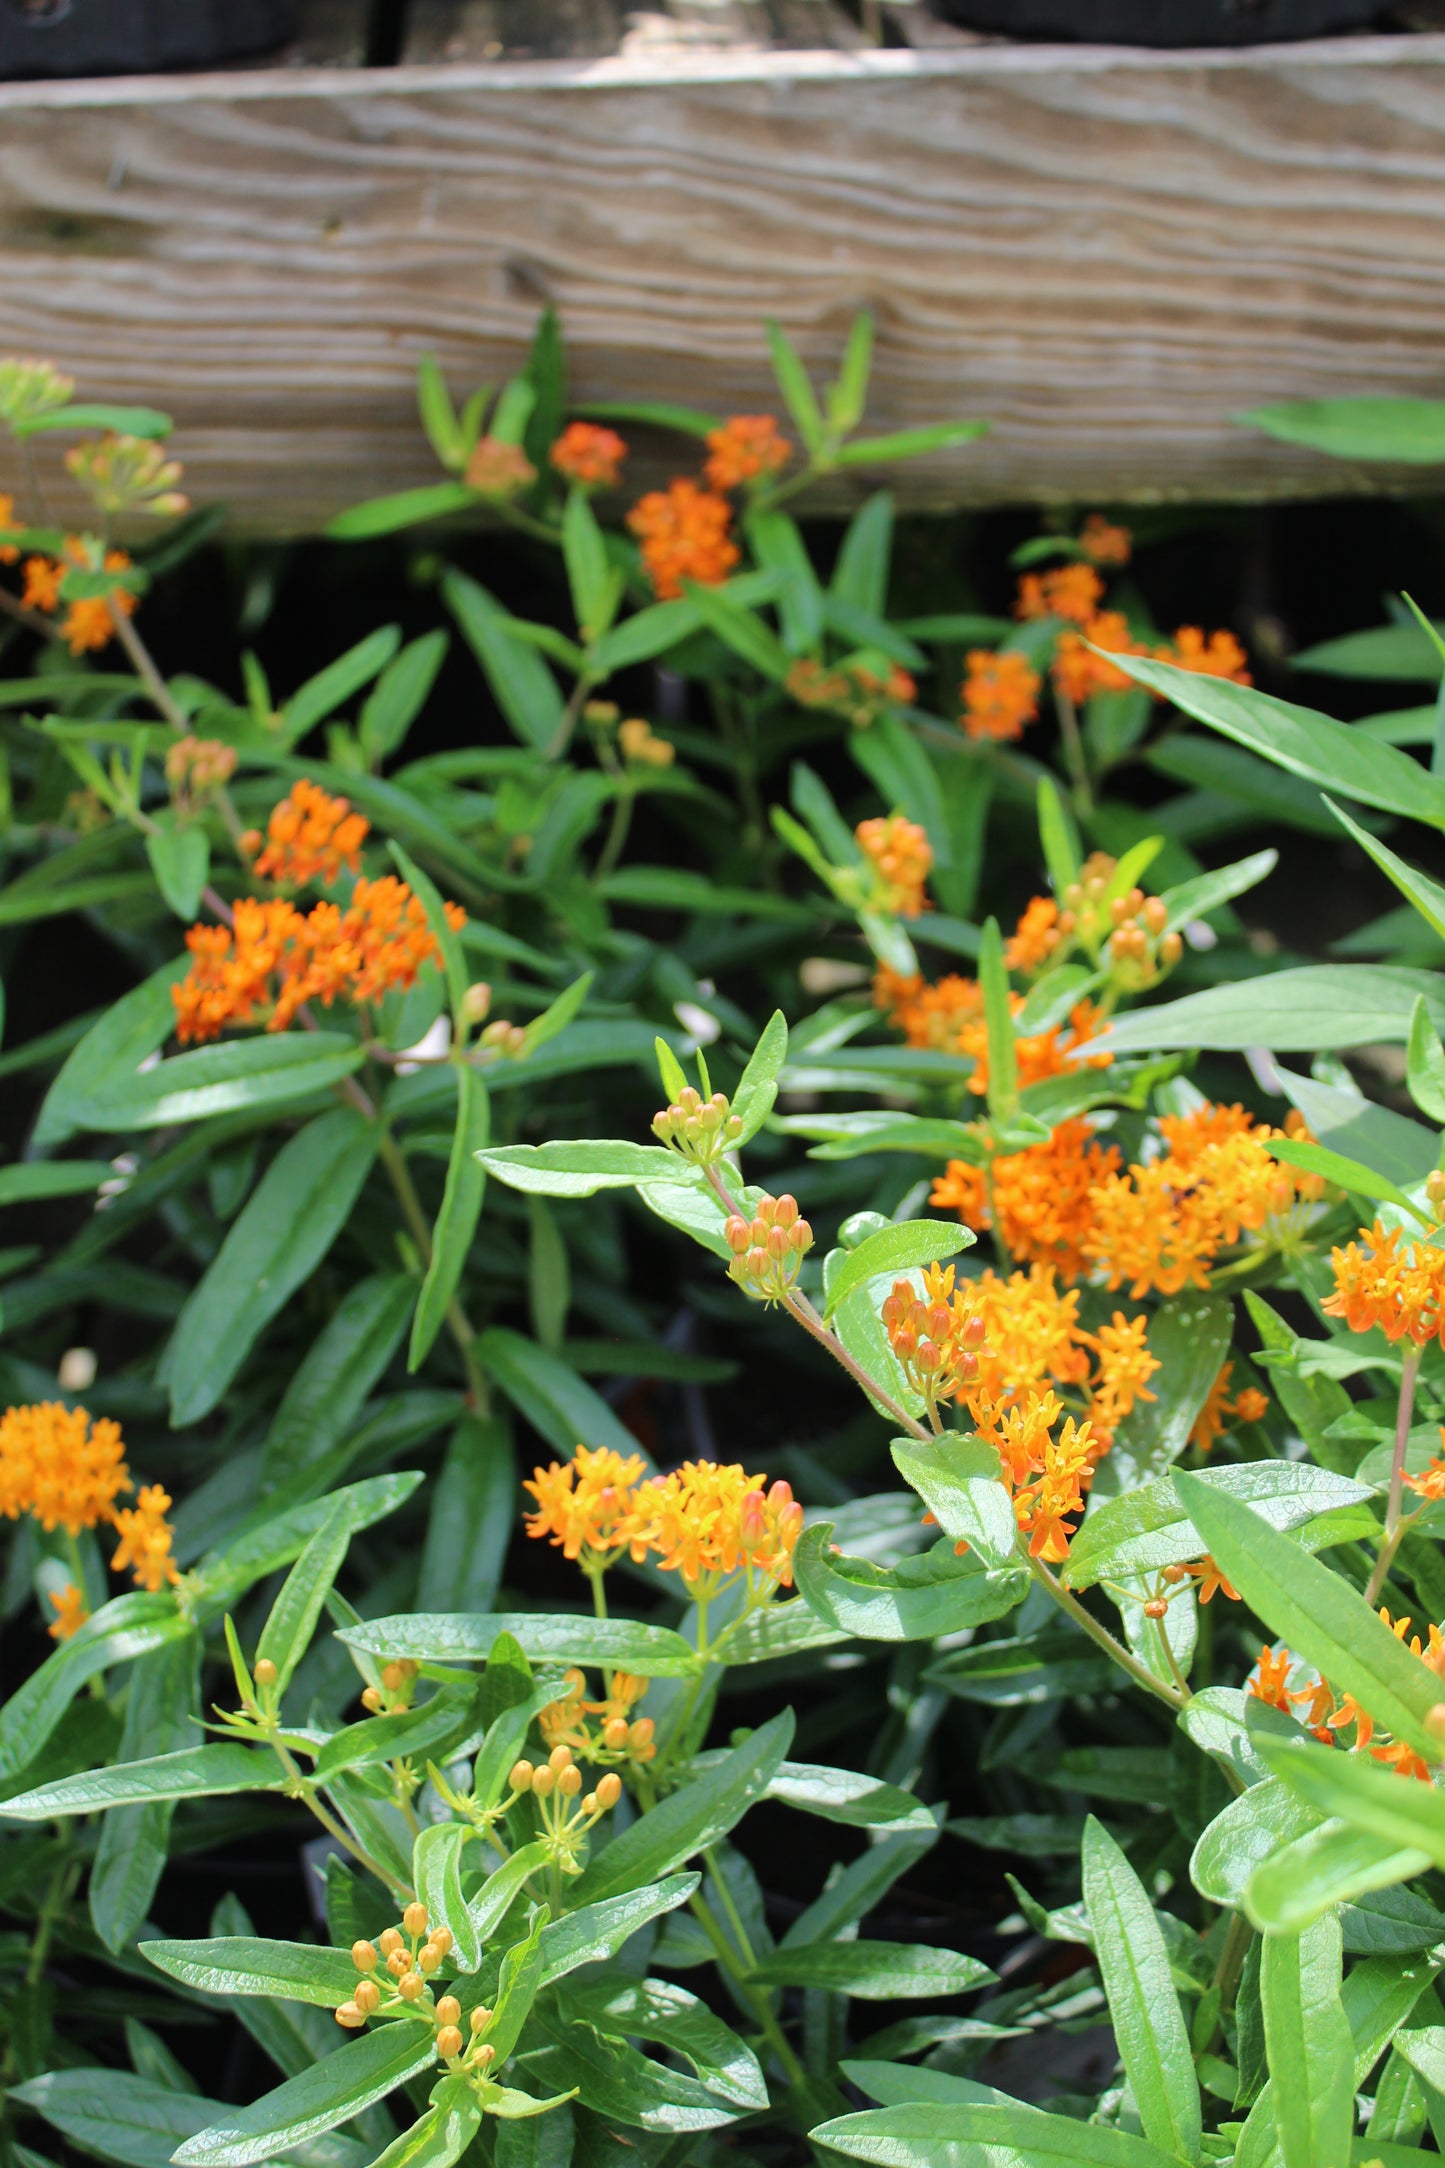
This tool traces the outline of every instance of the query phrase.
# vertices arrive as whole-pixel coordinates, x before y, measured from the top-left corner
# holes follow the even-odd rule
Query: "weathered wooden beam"
[[[775,313],[823,370],[859,306],[877,311],[876,427],[982,414],[995,425],[986,441],[907,470],[914,503],[1284,494],[1367,484],[1372,478],[1242,432],[1229,417],[1259,400],[1340,392],[1445,392],[1445,36],[1423,35],[1200,55],[998,45],[919,51],[640,54],[585,61],[298,70],[0,88],[0,349],[52,354],[96,394],[168,403],[197,495],[225,495],[251,529],[313,529],[347,501],[430,477],[410,393],[415,357],[435,350],[460,388],[515,368],[543,300],[562,311],[579,398],[653,397],[746,411],[770,400],[760,324]]]

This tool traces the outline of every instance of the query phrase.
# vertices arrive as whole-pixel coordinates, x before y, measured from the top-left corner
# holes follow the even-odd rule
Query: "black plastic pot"
[[[0,75],[7,78],[149,72],[175,68],[200,68],[278,46],[295,33],[298,0],[0,0]]]
[[[1024,38],[1051,38],[1083,42],[1158,47],[1216,47],[1306,39],[1368,28],[1386,13],[1388,0],[931,0],[936,13],[959,26]]]

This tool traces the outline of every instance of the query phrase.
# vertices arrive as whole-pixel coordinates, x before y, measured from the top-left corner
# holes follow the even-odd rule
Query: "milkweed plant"
[[[1445,1563],[1444,888],[1412,862],[1412,825],[1445,829],[1440,703],[1347,724],[1258,690],[1233,632],[1150,622],[1129,529],[1103,512],[1053,524],[1015,553],[1012,614],[900,607],[887,468],[979,434],[978,423],[863,436],[873,327],[861,317],[824,392],[774,327],[777,411],[720,418],[670,406],[571,407],[561,337],[546,316],[522,374],[457,406],[436,364],[420,369],[419,411],[441,478],[338,519],[339,549],[401,535],[431,628],[382,627],[288,692],[246,651],[207,678],[164,669],[146,640],[147,596],[216,525],[186,505],[163,414],[84,403],[48,363],[0,363],[15,490],[0,501],[5,979],[43,971],[53,919],[115,999],[66,985],[59,1025],[0,1053],[24,1141],[0,1180],[15,1239],[0,1254],[8,1698],[0,1712],[0,1967],[5,2147],[21,2168],[90,2156],[136,2168],[424,2168],[823,2161],[1337,2168],[1445,2149]],[[1381,917],[1333,963],[1250,942],[1235,904],[1268,879],[1295,831],[1346,836],[1380,886]],[[1319,671],[1441,680],[1439,634],[1403,602],[1393,623],[1316,651]],[[565,609],[523,617],[457,562],[478,513],[561,580]],[[1261,414],[1258,425],[1345,451],[1391,416],[1341,405]],[[840,534],[799,527],[789,506],[822,481],[855,506]],[[456,683],[465,743],[414,752]],[[1372,1098],[1343,1055],[1384,1045],[1400,1057]],[[1235,859],[1213,847],[1262,822],[1277,840]]]

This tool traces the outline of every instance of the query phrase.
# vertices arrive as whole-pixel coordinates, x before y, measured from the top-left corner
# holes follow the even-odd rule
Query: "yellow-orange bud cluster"
[[[783,1301],[796,1284],[803,1257],[813,1244],[812,1230],[791,1193],[780,1197],[760,1196],[750,1221],[734,1213],[725,1222],[724,1232],[730,1253],[729,1275],[750,1297],[767,1302]]]
[[[692,1163],[704,1165],[714,1162],[742,1135],[743,1119],[732,1112],[728,1096],[718,1091],[705,1101],[695,1088],[687,1085],[669,1105],[652,1118],[652,1132],[662,1143]]]
[[[935,857],[925,829],[899,814],[862,821],[854,834],[877,883],[871,901],[875,908],[888,914],[917,915],[928,908],[926,882]]]

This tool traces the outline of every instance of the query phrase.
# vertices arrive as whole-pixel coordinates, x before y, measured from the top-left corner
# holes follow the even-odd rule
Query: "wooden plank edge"
[[[1445,65],[1445,33],[1421,32],[1229,48],[1169,49],[1111,46],[984,43],[964,49],[726,51],[669,49],[664,55],[622,54],[598,59],[435,63],[378,68],[298,67],[0,84],[0,114],[9,109],[85,110],[112,107],[341,99],[571,89],[582,91],[831,82],[900,83],[928,78],[1010,79],[1131,73],[1170,76],[1241,74],[1268,77],[1305,70],[1360,74]]]

